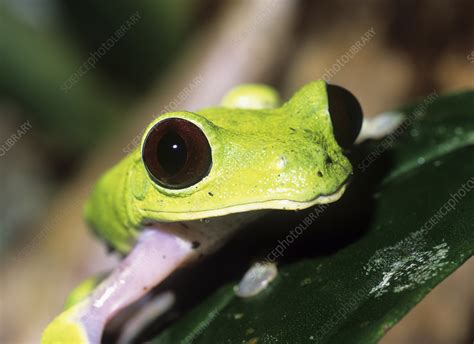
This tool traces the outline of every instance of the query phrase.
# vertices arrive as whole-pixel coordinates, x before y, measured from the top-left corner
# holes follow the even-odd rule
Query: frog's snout
[[[340,189],[348,183],[353,173],[352,165],[347,158],[339,150],[334,152],[325,152],[321,155],[318,158],[319,163],[315,163],[312,173],[313,177],[309,178],[307,187],[313,190],[312,198],[316,198],[333,194],[339,192]]]

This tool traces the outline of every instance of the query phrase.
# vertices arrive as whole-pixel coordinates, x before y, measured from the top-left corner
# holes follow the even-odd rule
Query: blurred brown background
[[[241,82],[264,82],[273,85],[286,96],[308,81],[330,74],[330,81],[344,86],[358,96],[367,117],[395,108],[435,91],[439,94],[474,87],[474,2],[469,0],[443,1],[344,1],[340,0],[306,1],[282,0],[242,1],[192,0],[164,1],[142,0],[138,1],[6,0],[2,3],[0,26],[0,134],[2,147],[0,159],[2,190],[0,199],[1,219],[0,343],[36,343],[45,324],[59,311],[67,292],[85,277],[113,265],[115,258],[106,255],[105,250],[87,231],[82,221],[82,203],[99,174],[123,156],[149,121],[166,108],[191,110],[216,104],[229,88]],[[474,309],[474,264],[472,259],[433,292],[384,338],[383,343],[471,343],[473,339]],[[374,33],[355,54],[349,49],[369,31]],[[190,92],[184,92],[196,78],[202,81]],[[27,122],[31,129],[18,131]]]

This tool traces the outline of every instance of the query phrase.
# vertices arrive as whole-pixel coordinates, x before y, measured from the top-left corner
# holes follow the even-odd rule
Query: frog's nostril
[[[318,171],[317,174],[319,177],[323,177],[323,173],[320,171]]]

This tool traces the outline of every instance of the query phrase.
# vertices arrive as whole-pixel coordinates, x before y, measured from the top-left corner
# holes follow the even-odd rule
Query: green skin
[[[177,112],[164,114],[153,121],[144,133],[144,139],[156,123],[167,118],[181,118],[190,121],[199,127],[208,139],[212,153],[212,166],[208,175],[198,183],[184,189],[167,189],[155,183],[146,170],[141,155],[142,147],[138,147],[100,179],[86,205],[85,212],[87,221],[93,230],[119,252],[126,254],[132,249],[146,224],[157,223],[166,230],[186,239],[200,241],[199,254],[208,254],[221,246],[255,214],[254,210],[271,209],[297,210],[307,208],[313,205],[332,202],[338,199],[344,191],[347,180],[352,171],[352,166],[335,140],[329,112],[325,81],[319,80],[305,85],[287,102],[279,107],[279,95],[270,87],[262,85],[242,85],[229,92],[224,98],[220,107],[204,109],[197,112]],[[85,296],[97,284],[88,281],[87,285],[77,289],[77,295],[69,298],[69,308],[49,325],[43,336],[43,343],[53,343],[62,340],[81,343],[90,342],[77,314],[84,314],[84,306],[73,305]],[[187,223],[195,233],[186,237],[176,224]],[[215,218],[212,226],[196,220]]]
[[[352,170],[351,164],[343,154],[333,135],[324,81],[317,81],[306,85],[295,94],[288,102],[277,108],[253,109],[218,107],[201,110],[197,113],[187,112],[168,113],[159,117],[149,125],[143,136],[158,122],[171,117],[182,118],[192,122],[202,129],[209,141],[212,151],[213,164],[209,175],[200,182],[188,188],[177,190],[166,189],[154,183],[147,173],[141,158],[141,147],[137,148],[100,179],[86,206],[86,218],[91,227],[114,248],[123,253],[128,253],[145,222],[171,222],[201,219],[260,209],[302,209],[318,203],[327,203],[327,199],[319,196],[332,195],[343,186]],[[259,91],[266,104],[272,104],[265,86],[252,85],[251,91],[247,87],[232,95],[238,103],[239,93]],[[224,105],[232,104],[232,99],[226,96]]]

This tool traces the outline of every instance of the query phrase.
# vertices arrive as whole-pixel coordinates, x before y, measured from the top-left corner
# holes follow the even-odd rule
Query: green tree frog
[[[99,343],[106,323],[120,310],[138,299],[177,269],[219,249],[242,227],[262,214],[264,209],[297,210],[335,201],[341,197],[353,169],[343,150],[352,144],[358,135],[362,121],[362,112],[357,100],[345,89],[318,80],[305,85],[284,104],[280,104],[278,92],[268,86],[252,84],[238,86],[224,97],[220,106],[193,112],[179,111],[158,116],[145,130],[141,145],[100,178],[85,207],[86,220],[94,231],[116,250],[126,255],[121,264],[89,293],[81,291],[79,300],[69,300],[67,309],[52,321],[43,333],[43,343]]]

